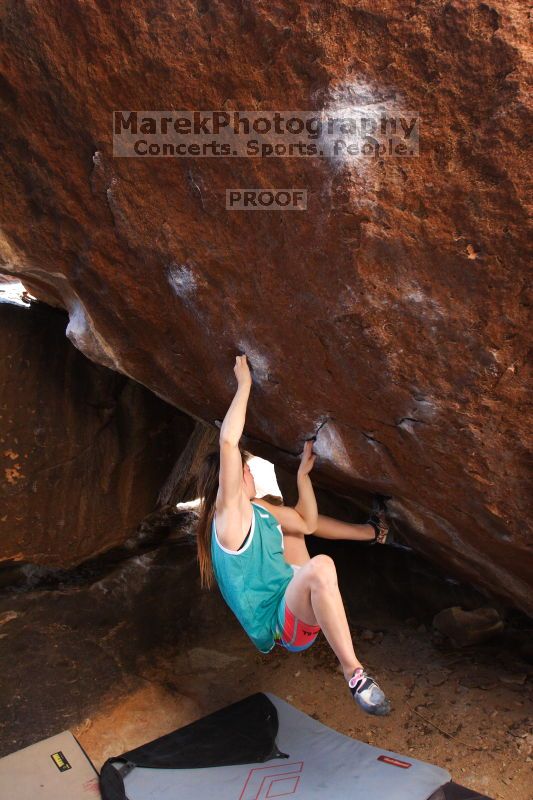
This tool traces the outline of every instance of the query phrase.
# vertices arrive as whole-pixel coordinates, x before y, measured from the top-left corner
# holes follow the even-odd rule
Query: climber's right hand
[[[251,386],[252,380],[250,370],[247,361],[247,356],[244,354],[236,357],[234,371],[237,381],[239,387],[244,386]]]

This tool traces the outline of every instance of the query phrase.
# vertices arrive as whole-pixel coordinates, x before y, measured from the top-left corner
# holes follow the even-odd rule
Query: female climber
[[[197,533],[198,556],[202,585],[210,588],[216,579],[223,597],[256,647],[263,653],[269,653],[277,643],[292,652],[305,650],[313,643],[321,629],[337,657],[354,700],[365,712],[376,715],[389,714],[390,704],[377,684],[365,671],[355,653],[332,558],[324,554],[309,558],[303,536],[316,532],[319,522],[316,500],[309,474],[313,466],[312,442],[306,441],[297,475],[299,499],[295,507],[277,506],[255,498],[254,479],[239,447],[252,381],[246,355],[236,357],[234,371],[237,381],[237,390],[220,428],[219,449],[206,456],[198,474],[197,489],[201,502]],[[340,522],[323,517],[321,523],[325,538],[338,538]],[[298,563],[293,566],[284,558],[284,533],[291,546],[291,555]],[[374,526],[376,538],[383,533],[382,524]]]

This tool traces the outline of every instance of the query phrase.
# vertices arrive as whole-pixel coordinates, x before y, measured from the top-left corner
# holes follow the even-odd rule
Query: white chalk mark
[[[193,270],[189,264],[180,264],[173,262],[167,267],[167,280],[177,296],[183,299],[187,299],[194,295],[197,289],[197,282],[195,274]]]
[[[424,417],[424,421],[428,419],[432,419],[438,412],[438,405],[427,397],[423,397],[425,398],[415,399],[415,403],[417,404],[417,412]],[[406,416],[413,416],[411,413]]]
[[[342,120],[373,120],[378,118],[393,119],[403,116],[406,105],[404,98],[396,89],[390,87],[386,89],[362,80],[338,83],[329,87],[323,109],[324,117]],[[363,154],[361,150],[362,140],[359,126],[352,132],[349,126],[343,126],[339,139],[345,144],[330,161],[334,169],[348,169],[352,174],[356,173],[360,177],[369,177],[375,170],[373,159]],[[327,150],[326,133],[317,140],[322,149]]]
[[[412,284],[406,287],[402,296],[404,300],[411,304],[414,304],[418,316],[434,321],[445,316],[446,312],[438,302],[423,292],[419,286]],[[399,287],[400,291],[404,287]]]
[[[359,475],[354,469],[349,455],[340,435],[338,430],[329,419],[324,425],[323,423],[318,431],[316,439],[313,445],[313,451],[320,459],[346,471],[353,475]],[[316,426],[320,425],[320,421]]]
[[[237,345],[241,353],[246,355],[252,372],[252,377],[260,383],[268,381],[270,374],[270,366],[267,358],[248,340],[240,339]]]
[[[399,423],[398,427],[413,435],[416,435],[415,428],[415,421],[409,418],[405,418]]]
[[[75,297],[68,302],[69,321],[65,332],[67,337],[74,345],[78,349],[91,360],[127,375],[128,373],[123,369],[115,352],[96,331],[94,324],[84,305],[78,297]]]
[[[406,295],[406,299],[410,300],[416,303],[423,303],[427,299],[423,293],[419,290],[415,290]]]

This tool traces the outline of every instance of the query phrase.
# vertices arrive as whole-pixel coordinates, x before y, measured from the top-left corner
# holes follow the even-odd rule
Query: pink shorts
[[[285,598],[283,598],[278,608],[278,630],[276,638],[276,643],[281,645],[291,652],[299,652],[305,650],[311,646],[317,637],[320,627],[307,624],[297,618],[286,605]]]

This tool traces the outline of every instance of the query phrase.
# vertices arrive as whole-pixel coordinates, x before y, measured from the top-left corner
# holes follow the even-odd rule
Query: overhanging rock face
[[[124,10],[102,2],[75,3],[46,0],[3,4],[2,142],[4,163],[0,247],[2,271],[19,275],[35,295],[69,310],[68,337],[90,358],[135,378],[184,411],[210,422],[222,418],[232,394],[234,353],[248,353],[255,384],[245,433],[280,452],[297,454],[304,440],[318,431],[316,480],[346,494],[356,488],[378,489],[394,496],[394,512],[407,526],[411,544],[442,564],[533,611],[526,483],[526,248],[525,241],[526,15],[519,0],[486,4],[386,2],[311,4],[295,2],[272,4],[133,2]],[[419,158],[235,158],[173,159],[113,158],[111,121],[113,109],[312,109],[337,116],[371,104],[398,105],[422,116]],[[304,212],[226,212],[225,190],[236,187],[307,188],[309,209]]]

